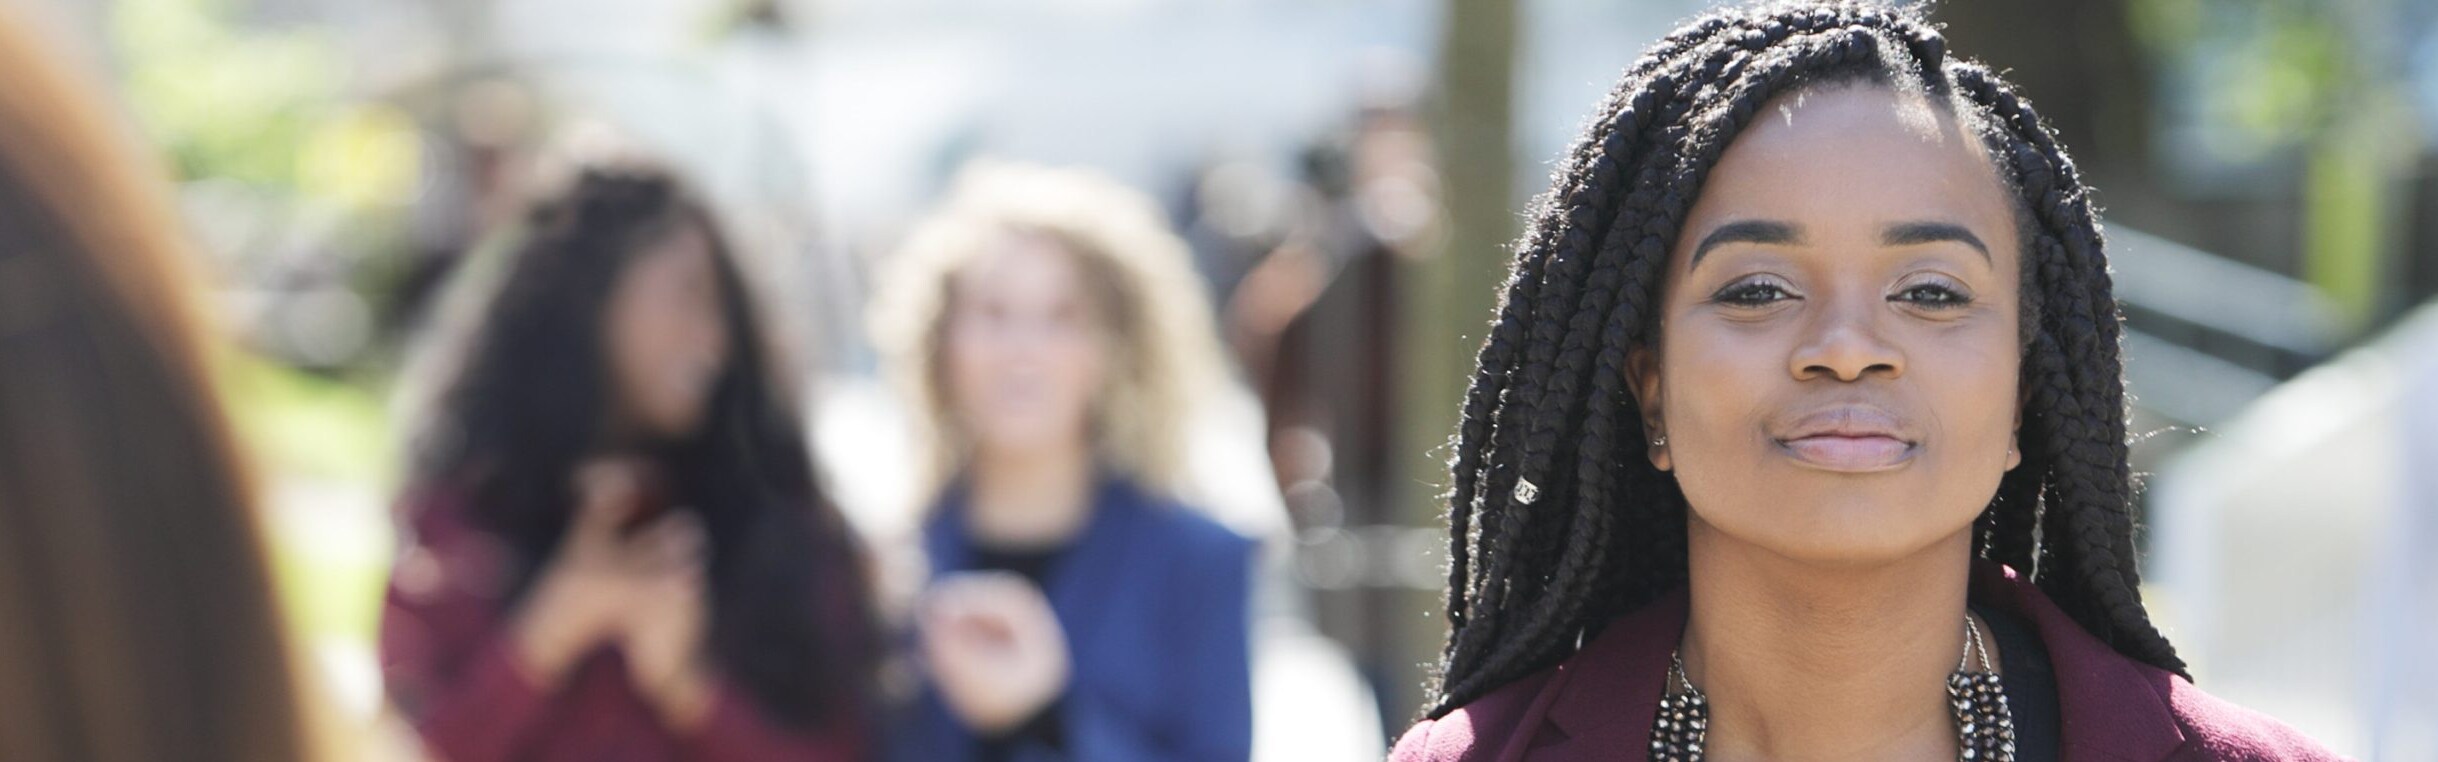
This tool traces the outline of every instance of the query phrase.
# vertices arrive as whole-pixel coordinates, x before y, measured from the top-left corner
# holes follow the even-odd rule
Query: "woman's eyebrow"
[[[1963,226],[1950,223],[1922,221],[1892,224],[1883,230],[1882,243],[1887,246],[1904,246],[1949,241],[1963,243],[1978,251],[1986,261],[1990,259],[1988,248],[1979,238]]]
[[[1774,220],[1740,220],[1723,224],[1709,232],[1697,245],[1690,257],[1688,271],[1697,266],[1707,252],[1713,248],[1730,243],[1784,244],[1801,242],[1800,232],[1793,224]]]

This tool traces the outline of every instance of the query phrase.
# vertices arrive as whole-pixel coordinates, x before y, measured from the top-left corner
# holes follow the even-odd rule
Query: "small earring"
[[[1667,438],[1663,435],[1650,440],[1653,446],[1666,446],[1667,442]]]

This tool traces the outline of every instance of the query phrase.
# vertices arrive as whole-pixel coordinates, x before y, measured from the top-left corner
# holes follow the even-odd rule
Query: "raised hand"
[[[926,667],[950,710],[970,729],[982,734],[999,734],[1025,722],[1064,693],[1071,673],[1070,657],[1064,633],[1041,590],[1025,578],[1003,572],[974,572],[949,575],[938,581],[925,595],[920,614],[920,648]]]

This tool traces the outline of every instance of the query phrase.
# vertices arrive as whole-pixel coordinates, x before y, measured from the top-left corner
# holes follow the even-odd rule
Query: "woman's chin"
[[[1026,420],[1022,421],[997,421],[986,430],[978,431],[975,442],[979,451],[1003,457],[1026,459],[1038,457],[1046,453],[1065,451],[1088,446],[1076,431],[1077,427],[1063,422]]]
[[[1863,566],[1891,563],[1919,556],[1970,530],[1971,519],[1930,521],[1920,515],[1902,515],[1883,502],[1857,505],[1830,503],[1813,503],[1813,507],[1792,516],[1780,506],[1739,516],[1705,516],[1705,523],[1722,539],[1751,547],[1792,561],[1829,566]]]

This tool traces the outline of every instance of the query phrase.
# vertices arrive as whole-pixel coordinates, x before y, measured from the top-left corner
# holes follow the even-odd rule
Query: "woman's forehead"
[[[1992,239],[2012,230],[2012,208],[1979,136],[1948,110],[1919,94],[1902,94],[1881,85],[1820,88],[1776,98],[1727,148],[1709,174],[1684,231],[1685,239],[1699,239],[1707,229],[1736,220],[1761,219],[1785,221],[1824,239],[1849,234],[1877,236],[1890,224],[1927,220],[1967,226]]]
[[[1007,230],[993,232],[967,261],[950,273],[952,285],[961,293],[1034,298],[1067,298],[1083,290],[1085,278],[1081,258],[1052,236],[1027,231]]]

